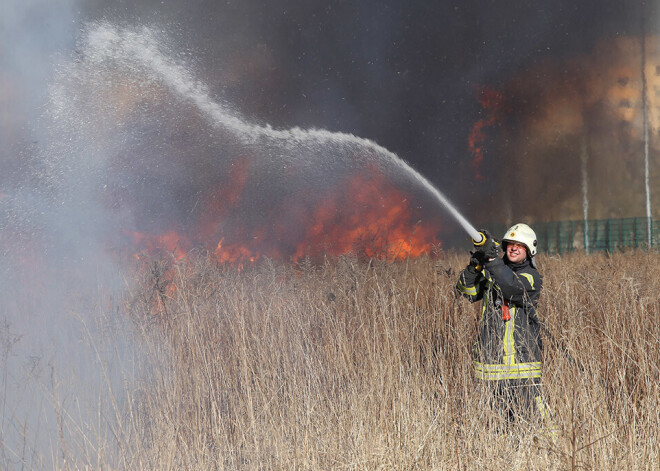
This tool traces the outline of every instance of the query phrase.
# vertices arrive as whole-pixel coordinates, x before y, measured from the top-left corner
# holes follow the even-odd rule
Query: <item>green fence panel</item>
[[[568,221],[541,222],[532,224],[539,238],[539,250],[550,253],[565,253],[577,250],[594,251],[621,251],[632,248],[648,248],[649,230],[651,234],[651,248],[660,247],[660,221],[650,221],[644,217],[635,218],[609,219],[579,221],[572,220]]]
[[[660,221],[649,220],[645,217],[637,217],[633,218],[585,220],[578,221],[574,220],[530,223],[537,235],[539,243],[538,251],[548,253],[564,253],[582,250],[589,252],[602,251],[621,251],[632,248],[649,248],[649,230],[651,235],[651,248],[660,248]],[[492,224],[493,234],[498,239],[507,228],[500,224]]]

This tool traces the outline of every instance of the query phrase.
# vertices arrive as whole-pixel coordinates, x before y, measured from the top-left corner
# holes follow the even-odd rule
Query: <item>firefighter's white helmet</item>
[[[537,240],[535,232],[527,225],[519,222],[508,229],[502,238],[502,243],[510,242],[514,242],[522,244],[526,247],[530,257],[534,257],[537,252]]]

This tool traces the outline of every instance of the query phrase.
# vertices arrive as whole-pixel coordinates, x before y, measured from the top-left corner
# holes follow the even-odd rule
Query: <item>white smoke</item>
[[[132,347],[121,317],[116,314],[122,287],[116,266],[94,237],[97,209],[93,203],[85,200],[89,193],[84,189],[87,173],[48,164],[50,158],[67,152],[66,135],[58,135],[48,111],[48,93],[55,65],[71,55],[78,24],[74,1],[3,1],[0,17],[0,119],[2,123],[0,153],[3,171],[0,177],[0,360],[0,469],[53,469],[71,461],[90,462],[90,450],[106,450],[111,457],[114,444],[109,432],[117,417],[110,406],[112,400],[120,400],[123,382],[131,380],[125,360]],[[52,183],[65,181],[70,185],[77,185],[78,199],[69,198],[61,186]]]

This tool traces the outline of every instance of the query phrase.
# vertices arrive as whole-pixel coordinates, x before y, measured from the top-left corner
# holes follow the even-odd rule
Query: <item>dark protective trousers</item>
[[[544,426],[551,426],[549,413],[542,396],[540,380],[536,378],[532,379],[519,379],[492,381],[479,381],[484,389],[484,397],[490,403],[492,408],[500,417],[504,419],[507,425],[518,424],[538,424]]]

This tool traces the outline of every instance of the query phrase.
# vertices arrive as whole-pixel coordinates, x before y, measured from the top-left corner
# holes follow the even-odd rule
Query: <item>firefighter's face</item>
[[[519,263],[525,260],[527,256],[527,251],[525,246],[517,243],[509,242],[506,248],[506,253],[508,260],[514,263]]]

